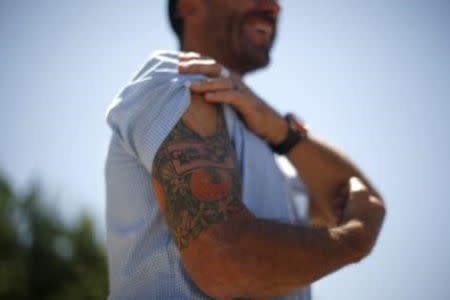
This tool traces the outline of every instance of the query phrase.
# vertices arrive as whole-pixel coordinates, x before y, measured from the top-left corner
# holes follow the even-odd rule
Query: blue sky
[[[450,166],[450,54],[450,4],[449,0],[307,1],[282,0],[283,9],[278,38],[269,68],[248,77],[248,83],[265,99],[282,112],[293,111],[309,123],[312,131],[345,151],[369,176],[384,195],[389,208],[387,220],[378,244],[370,257],[361,263],[337,272],[317,283],[314,288],[315,299],[399,299],[450,299],[450,255],[450,194],[449,190]],[[69,219],[84,209],[94,216],[103,232],[104,205],[103,168],[109,135],[105,120],[105,110],[114,96],[154,49],[176,49],[176,42],[169,30],[165,16],[165,1],[136,0],[132,1],[60,1],[52,0],[30,1],[0,1],[0,89],[2,97],[0,115],[0,171],[11,179],[18,189],[24,189],[30,181],[37,180],[43,183],[55,206]]]

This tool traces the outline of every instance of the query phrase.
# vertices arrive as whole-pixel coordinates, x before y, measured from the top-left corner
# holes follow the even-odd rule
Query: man
[[[241,80],[244,75],[267,65],[275,33],[280,4],[272,0],[172,0],[169,5],[172,24],[180,40],[181,48],[188,53],[156,52],[120,94],[109,110],[108,121],[113,131],[106,167],[107,195],[107,237],[110,274],[110,299],[310,299],[309,284],[368,255],[377,239],[385,213],[383,202],[363,174],[346,158],[324,143],[319,141],[291,116],[283,118],[252,92]],[[292,198],[286,179],[274,163],[274,152],[287,156],[302,178],[311,198],[312,227],[293,217]]]

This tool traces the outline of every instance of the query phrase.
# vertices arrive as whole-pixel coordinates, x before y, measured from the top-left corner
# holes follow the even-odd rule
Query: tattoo
[[[166,196],[165,215],[175,241],[180,250],[187,248],[190,242],[198,238],[200,234],[206,230],[212,225],[226,222],[231,216],[242,209],[240,176],[235,164],[236,160],[234,150],[231,145],[222,111],[218,109],[216,131],[213,136],[203,137],[191,130],[181,119],[163,143],[155,158],[153,168],[153,175],[162,185]]]

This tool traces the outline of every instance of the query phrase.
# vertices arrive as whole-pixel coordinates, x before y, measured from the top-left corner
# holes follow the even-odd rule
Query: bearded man
[[[343,267],[359,261],[368,255],[375,243],[384,219],[385,209],[380,196],[362,173],[348,158],[312,135],[291,113],[283,117],[253,92],[243,81],[245,74],[268,66],[280,10],[278,0],[171,0],[168,5],[171,24],[179,39],[182,52],[161,51],[153,54],[144,66],[121,92],[108,111],[108,121],[113,132],[106,165],[107,203],[107,239],[111,299],[310,299],[309,284]],[[310,198],[310,223],[297,217],[290,183],[276,165],[274,154],[286,156],[300,175],[296,183],[305,186]]]

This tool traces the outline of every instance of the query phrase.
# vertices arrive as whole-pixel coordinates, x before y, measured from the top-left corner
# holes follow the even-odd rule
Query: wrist
[[[276,153],[280,155],[285,155],[289,154],[294,147],[299,144],[303,141],[307,139],[308,133],[307,127],[297,118],[292,114],[287,114],[284,118],[284,135],[280,134],[278,137],[277,143],[270,143],[272,150]],[[281,139],[282,136],[284,136],[284,139]],[[285,129],[287,124],[287,130]]]
[[[271,145],[278,145],[282,143],[286,138],[288,134],[288,128],[289,126],[287,121],[281,116],[277,114],[273,121],[273,122],[270,123],[269,130],[266,136],[266,141]]]

